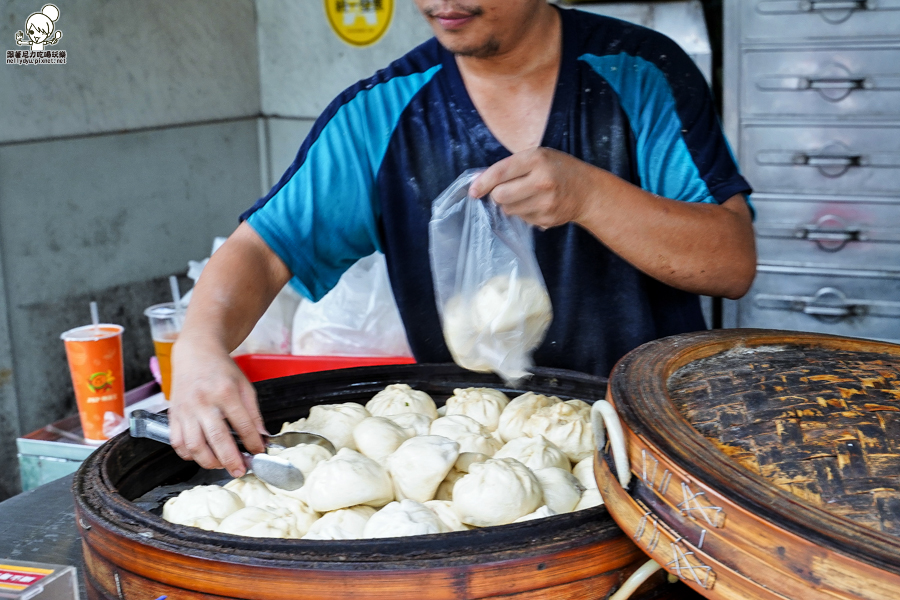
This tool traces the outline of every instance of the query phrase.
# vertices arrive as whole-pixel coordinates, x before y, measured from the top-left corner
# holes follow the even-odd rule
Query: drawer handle
[[[866,86],[866,78],[821,78],[819,79],[806,79],[805,84],[808,89],[823,90],[847,90],[864,89]]]
[[[900,302],[892,300],[876,300],[848,299],[844,293],[838,289],[831,287],[823,287],[812,296],[801,296],[766,294],[755,294],[754,299],[754,305],[760,308],[767,309],[784,310],[803,313],[828,322],[838,322],[848,318],[857,317],[877,317],[900,318]]]
[[[826,252],[838,252],[850,242],[864,241],[865,237],[860,227],[847,225],[842,219],[833,215],[827,215],[819,219],[817,223],[798,226],[793,235],[798,239],[811,241],[815,242],[819,249]]]
[[[840,102],[856,90],[873,90],[874,86],[868,78],[855,78],[847,77],[841,78],[833,77],[811,78],[799,76],[764,76],[757,81],[757,88],[763,91],[804,91],[813,90],[817,92],[826,100],[830,102]]]
[[[817,291],[814,296],[802,296],[759,294],[754,298],[755,304],[762,308],[772,308],[802,313],[828,321],[835,322],[849,317],[864,316],[867,312],[867,306],[847,299],[846,295],[838,289],[830,287],[824,287]]]
[[[787,14],[810,13],[818,14],[827,22],[835,25],[845,22],[855,11],[873,10],[880,7],[865,0],[763,0],[756,6],[759,13],[768,15]],[[893,8],[888,5],[888,9]]]
[[[869,9],[867,0],[808,0],[800,3],[803,10],[807,12],[817,12],[835,10],[847,10],[852,11]]]

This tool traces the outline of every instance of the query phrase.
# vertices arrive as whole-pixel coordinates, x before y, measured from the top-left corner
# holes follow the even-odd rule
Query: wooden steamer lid
[[[649,556],[706,597],[717,599],[900,599],[900,346],[872,341],[803,333],[760,330],[722,330],[670,337],[644,345],[621,360],[611,375],[608,397],[618,413],[624,430],[631,480],[623,490],[610,454],[596,455],[595,474],[607,507],[615,520]]]

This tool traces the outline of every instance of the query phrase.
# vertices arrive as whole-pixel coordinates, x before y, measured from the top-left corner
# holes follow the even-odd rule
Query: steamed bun
[[[545,505],[549,507],[555,514],[561,514],[573,511],[581,499],[584,488],[570,472],[556,467],[549,467],[532,471],[541,485]]]
[[[446,531],[464,531],[472,528],[460,521],[458,515],[452,510],[452,502],[441,500],[432,500],[424,503],[424,505],[437,515],[443,524]]]
[[[253,474],[249,473],[241,477],[228,482],[223,488],[233,492],[239,496],[245,506],[262,506],[266,505],[273,494],[266,485]]]
[[[224,519],[216,530],[220,533],[239,535],[251,537],[276,538],[298,538],[302,535],[297,529],[290,514],[285,511],[281,511],[275,508],[264,508],[256,506],[248,506],[235,512]]]
[[[316,540],[335,540],[358,539],[362,538],[364,529],[367,522],[376,512],[374,508],[367,506],[356,506],[342,509],[327,513],[314,523],[301,539]]]
[[[508,441],[494,456],[498,458],[508,457],[514,458],[533,470],[549,467],[557,467],[568,471],[572,468],[569,459],[556,445],[540,435],[534,438],[528,437],[521,437]]]
[[[171,498],[164,504],[162,517],[167,521],[178,524],[212,530],[218,526],[222,519],[244,507],[244,503],[236,493],[216,485],[205,485],[182,491],[177,497]]]
[[[353,450],[342,448],[335,456],[318,464],[310,474],[302,488],[303,492],[302,496],[310,508],[318,512],[326,512],[357,505],[366,505],[376,507],[384,506],[394,498],[391,480],[386,470],[376,462]]]
[[[534,512],[516,519],[514,522],[518,523],[551,516],[554,516],[556,513],[546,505],[543,505]]]
[[[502,445],[485,427],[470,417],[458,414],[441,417],[431,423],[430,434],[446,437],[459,443],[460,452],[476,452],[492,457]]]
[[[449,398],[446,403],[445,415],[464,415],[473,419],[490,431],[497,430],[500,415],[509,402],[508,397],[500,391],[488,388],[466,388],[454,390],[454,395]]]
[[[540,281],[530,278],[499,275],[485,282],[470,299],[459,294],[451,298],[443,306],[443,329],[445,340],[455,362],[465,368],[476,371],[498,371],[513,377],[520,377],[528,374],[523,369],[529,365],[527,354],[541,342],[552,318],[552,311],[549,296]]]
[[[449,530],[440,519],[437,514],[424,505],[413,500],[404,499],[400,501],[391,502],[373,515],[367,522],[363,531],[363,538],[382,538],[443,533]]]
[[[572,472],[585,489],[598,489],[598,485],[596,481],[593,469],[594,461],[593,452],[591,455],[586,457],[577,463],[573,468]]]
[[[321,435],[331,442],[335,449],[348,448],[356,451],[356,446],[352,434],[353,430],[358,423],[372,415],[361,405],[354,402],[327,404],[312,406],[308,419],[301,419],[293,423],[287,423],[283,426],[281,431],[304,431]]]
[[[399,448],[386,459],[385,463],[393,482],[395,499],[410,499],[423,502],[433,499],[438,487],[453,467],[459,455],[459,444],[445,437],[434,435],[414,437],[402,443]]]
[[[418,413],[403,413],[395,415],[389,415],[385,417],[404,429],[408,437],[412,437],[429,434],[430,426],[434,419],[426,415]]]
[[[496,458],[471,465],[469,473],[458,480],[453,488],[453,508],[463,523],[478,526],[502,525],[512,522],[521,517],[534,511],[544,503],[540,482],[530,470],[517,460],[510,458]]]
[[[576,511],[594,507],[604,504],[603,500],[598,489],[594,488],[595,489],[586,489],[583,493],[581,498],[574,510]]]
[[[574,464],[593,454],[594,448],[594,438],[590,419],[583,416],[576,407],[560,402],[546,407],[540,408],[529,417],[522,429],[526,436],[534,437],[541,435],[558,446]]]
[[[558,398],[554,396],[545,396],[531,392],[527,392],[511,401],[500,415],[497,431],[502,440],[506,442],[524,435],[523,428],[527,421],[538,409],[563,402]]]
[[[433,419],[437,418],[437,408],[433,400],[427,393],[413,389],[407,384],[393,384],[388,386],[367,402],[366,409],[374,416],[387,416],[408,413],[416,413],[425,415]]]
[[[411,437],[408,432],[391,420],[384,417],[368,417],[359,423],[353,430],[354,441],[360,453],[377,462],[381,463],[405,441]]]

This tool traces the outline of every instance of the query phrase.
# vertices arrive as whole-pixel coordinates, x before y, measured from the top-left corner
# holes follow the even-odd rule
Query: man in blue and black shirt
[[[210,261],[197,287],[175,351],[171,416],[173,444],[180,455],[211,469],[224,464],[233,474],[243,473],[242,462],[227,433],[225,417],[253,452],[262,451],[260,418],[253,389],[227,356],[244,338],[275,295],[288,280],[312,301],[323,297],[355,261],[378,250],[385,254],[394,292],[412,349],[419,362],[450,362],[435,304],[428,254],[428,227],[432,200],[467,168],[488,167],[469,190],[476,198],[489,194],[505,211],[536,225],[534,247],[553,305],[554,321],[534,357],[536,365],[571,369],[606,376],[618,358],[647,340],[704,328],[697,294],[738,298],[748,290],[756,271],[748,183],[740,175],[723,136],[705,81],[685,53],[671,40],[650,30],[613,19],[557,8],[541,0],[415,0],[436,36],[335,99],[317,121],[289,170],[272,190],[243,215],[244,222]]]

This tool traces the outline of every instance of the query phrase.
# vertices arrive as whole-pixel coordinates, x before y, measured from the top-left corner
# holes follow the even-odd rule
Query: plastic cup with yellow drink
[[[161,387],[164,395],[168,400],[171,387],[171,356],[173,344],[177,339],[183,317],[177,310],[174,302],[167,302],[150,306],[144,312],[150,322],[151,333],[159,366],[161,378]]]
[[[68,330],[60,336],[64,342],[85,441],[94,444],[103,442],[115,433],[124,416],[125,396],[122,344],[123,326],[97,323]]]

